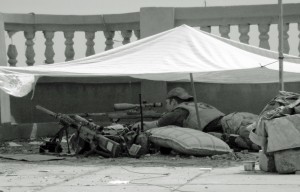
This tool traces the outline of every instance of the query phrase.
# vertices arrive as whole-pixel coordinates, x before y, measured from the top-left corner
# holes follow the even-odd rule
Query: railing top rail
[[[176,25],[180,25],[186,23],[198,25],[210,25],[235,24],[233,25],[242,24],[254,24],[267,23],[271,24],[278,23],[279,13],[279,9],[277,4],[273,4],[271,5],[251,5],[245,6],[211,7],[203,7],[177,8],[175,10],[175,21]],[[284,22],[300,22],[300,3],[295,4],[283,4]]]
[[[139,12],[135,12],[131,13],[117,14],[95,15],[56,15],[36,14],[32,13],[26,14],[20,14],[4,13],[4,23],[19,24],[71,24],[69,25],[78,24],[80,25],[85,24],[101,24],[105,23],[109,24],[122,23],[128,23],[139,22]]]
[[[13,14],[9,13],[3,14],[5,26],[6,30],[16,31],[23,30],[59,30],[85,30],[87,25],[90,30],[113,30],[121,28],[124,29],[139,29],[139,12],[134,12],[132,13],[117,14],[95,15],[51,15],[28,13],[30,14]]]
[[[175,16],[175,25],[188,24],[198,26],[207,25],[211,26],[216,25],[226,25],[230,24],[234,25],[243,24],[257,24],[264,23],[273,24],[278,23],[278,18],[279,10],[277,4],[273,4],[269,5],[258,5],[238,6],[216,7],[196,7],[174,8]],[[36,25],[35,29],[50,28],[45,25],[56,25],[57,30],[63,29],[67,26],[73,25],[74,29],[82,29],[88,25],[95,25],[94,28],[102,30],[105,29],[105,24],[110,25],[108,28],[113,30],[118,25],[128,25],[132,28],[137,29],[140,21],[140,12],[135,12],[131,13],[116,14],[94,15],[51,15],[28,13],[30,14],[17,14],[5,13],[3,14],[6,27],[7,30],[16,30],[20,29],[26,25]],[[283,5],[284,17],[284,21],[289,23],[300,22],[300,3]]]

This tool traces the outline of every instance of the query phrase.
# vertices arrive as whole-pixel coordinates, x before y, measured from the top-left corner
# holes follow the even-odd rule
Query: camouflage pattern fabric
[[[260,149],[260,147],[252,142],[249,138],[249,135],[252,128],[253,130],[253,125],[258,119],[258,115],[246,112],[235,112],[227,115],[222,118],[221,121],[222,127],[224,132],[227,136],[227,138],[231,138],[229,137],[235,135],[235,138],[232,142],[232,139],[227,139],[230,144],[230,146],[241,149],[255,150],[256,151]]]
[[[271,100],[265,107],[262,111],[256,124],[255,129],[251,130],[250,137],[251,141],[262,147],[265,153],[267,153],[268,146],[269,134],[270,129],[274,128],[272,131],[275,131],[275,128],[278,135],[281,131],[279,132],[276,125],[280,123],[280,118],[297,114],[300,114],[300,94],[291,92],[280,91],[278,95]],[[286,122],[285,125],[282,125],[281,129],[286,129]],[[287,119],[285,118],[281,120],[290,122],[289,118]],[[285,140],[289,140],[289,138],[285,138]],[[297,120],[292,120],[295,122]],[[277,122],[274,124],[275,120]],[[300,125],[295,125],[296,127]]]

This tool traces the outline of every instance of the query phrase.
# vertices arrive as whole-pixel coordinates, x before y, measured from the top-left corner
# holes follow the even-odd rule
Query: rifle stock
[[[94,123],[95,122],[91,122],[84,118],[78,115],[74,115],[74,117],[73,115],[74,119],[81,123],[81,124],[90,128],[93,130],[98,131],[102,131],[103,129],[103,127]]]

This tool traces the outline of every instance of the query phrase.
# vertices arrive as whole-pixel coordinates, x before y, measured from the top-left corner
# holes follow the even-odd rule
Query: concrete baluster
[[[65,53],[66,61],[69,61],[74,59],[75,52],[73,47],[74,43],[73,39],[74,37],[74,31],[64,31],[65,43],[66,47],[65,48]]]
[[[259,43],[259,47],[266,49],[270,49],[269,40],[268,42],[269,38],[269,37],[268,33],[270,29],[270,24],[259,24],[258,27],[260,33],[259,38],[260,42]]]
[[[12,43],[8,46],[7,55],[9,59],[8,60],[9,65],[12,66],[16,66],[17,61],[16,57],[17,59],[18,54],[16,46]],[[12,38],[15,33],[15,31],[8,31],[8,34],[12,42]]]
[[[104,31],[104,35],[106,39],[105,44],[106,44],[105,51],[108,50],[113,49],[113,45],[114,43],[113,39],[115,35],[115,31]]]
[[[219,27],[219,31],[222,37],[230,39],[229,34],[230,30],[230,26],[228,25],[222,25],[220,26]]]
[[[46,59],[45,62],[46,64],[50,64],[54,63],[54,57],[55,53],[53,47],[54,43],[52,39],[54,38],[54,32],[52,31],[43,31],[44,36],[46,40],[45,43],[46,47],[45,52],[44,54]]]
[[[140,30],[134,30],[134,33],[137,39],[139,40],[140,38]]]
[[[15,67],[17,62],[17,58],[16,60],[18,53],[15,45],[11,44],[8,46],[8,48],[7,55],[9,59],[8,60],[9,65],[13,67]]]
[[[130,39],[132,35],[132,30],[123,30],[122,29],[121,34],[123,38],[122,44],[124,45],[130,43]]]
[[[86,31],[85,34],[85,38],[87,39],[86,44],[87,47],[85,55],[87,56],[94,55],[95,53],[94,45],[95,45],[94,39],[95,37],[95,31]]]
[[[24,31],[24,35],[26,39],[25,46],[26,44],[26,48],[25,55],[27,59],[26,62],[28,66],[30,66],[34,65],[35,61],[34,59],[35,55],[35,52],[33,46],[34,46],[34,42],[33,40],[35,36],[35,31]]]
[[[289,27],[289,23],[284,23],[283,26],[283,53],[284,53],[288,54],[290,50],[289,41],[288,43],[289,34],[288,36]]]
[[[250,38],[248,34],[250,29],[250,25],[248,24],[242,24],[238,26],[240,28],[238,28],[240,35],[239,39],[240,41],[241,42],[247,44],[249,44],[249,40]]]
[[[201,30],[206,32],[211,33],[211,26],[201,26],[200,28]]]

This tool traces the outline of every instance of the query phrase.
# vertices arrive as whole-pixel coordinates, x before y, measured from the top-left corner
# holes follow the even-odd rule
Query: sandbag
[[[154,128],[146,131],[150,133],[149,140],[156,145],[167,148],[170,148],[182,154],[198,156],[207,156],[221,154],[225,154],[233,151],[230,148],[225,142],[218,138],[206,133],[194,129],[178,127],[179,126],[164,126],[166,127]]]
[[[299,118],[300,96],[299,94],[291,92],[280,91],[280,93],[268,103],[262,111],[256,124],[255,129],[250,132],[250,140],[259,145],[265,149],[264,153],[275,151],[281,149],[287,149],[288,146],[294,148],[298,146],[298,143],[295,144],[295,136],[299,135],[297,130],[299,126],[299,122],[297,119]],[[270,147],[269,146],[271,139],[272,143]],[[270,136],[269,130],[272,130]]]
[[[255,129],[252,129],[249,137],[251,141],[261,146],[263,149],[261,153],[263,153],[260,158],[260,166],[263,171],[273,171],[275,170],[279,173],[292,173],[300,169],[299,159],[300,135],[300,95],[296,93],[282,91],[267,104],[260,114],[258,120],[255,125]],[[269,165],[272,165],[271,169]]]
[[[250,131],[247,128],[248,126],[257,121],[258,117],[259,116],[252,113],[244,112],[233,112],[235,113],[231,113],[223,117],[221,120],[222,127],[224,131],[224,133],[231,134],[236,134],[241,136],[248,139]]]
[[[275,154],[265,154],[262,149],[261,151],[260,149],[259,154],[259,166],[260,170],[268,172],[277,172],[275,164],[274,155]]]
[[[285,174],[295,173],[296,171],[300,171],[300,148],[294,148],[296,149],[292,149],[280,151],[274,153],[275,162],[275,166],[278,173]]]
[[[244,112],[235,112],[229,114],[225,116],[221,119],[221,122],[224,133],[229,135],[234,134],[239,136],[235,139],[235,144],[237,148],[257,151],[261,148],[260,147],[252,142],[249,138],[250,131],[256,127],[253,126],[258,119],[258,115],[252,114],[254,113]]]
[[[294,115],[286,116],[278,118],[273,119],[268,121],[265,121],[265,128],[267,132],[268,138],[267,152],[274,152],[283,150],[296,148],[300,148],[300,114],[296,114]]]
[[[259,117],[260,118],[264,117],[266,119],[270,119],[286,115],[296,114],[299,113],[300,98],[300,94],[292,92],[280,91],[279,94],[270,101],[268,103],[264,108],[260,114]]]

